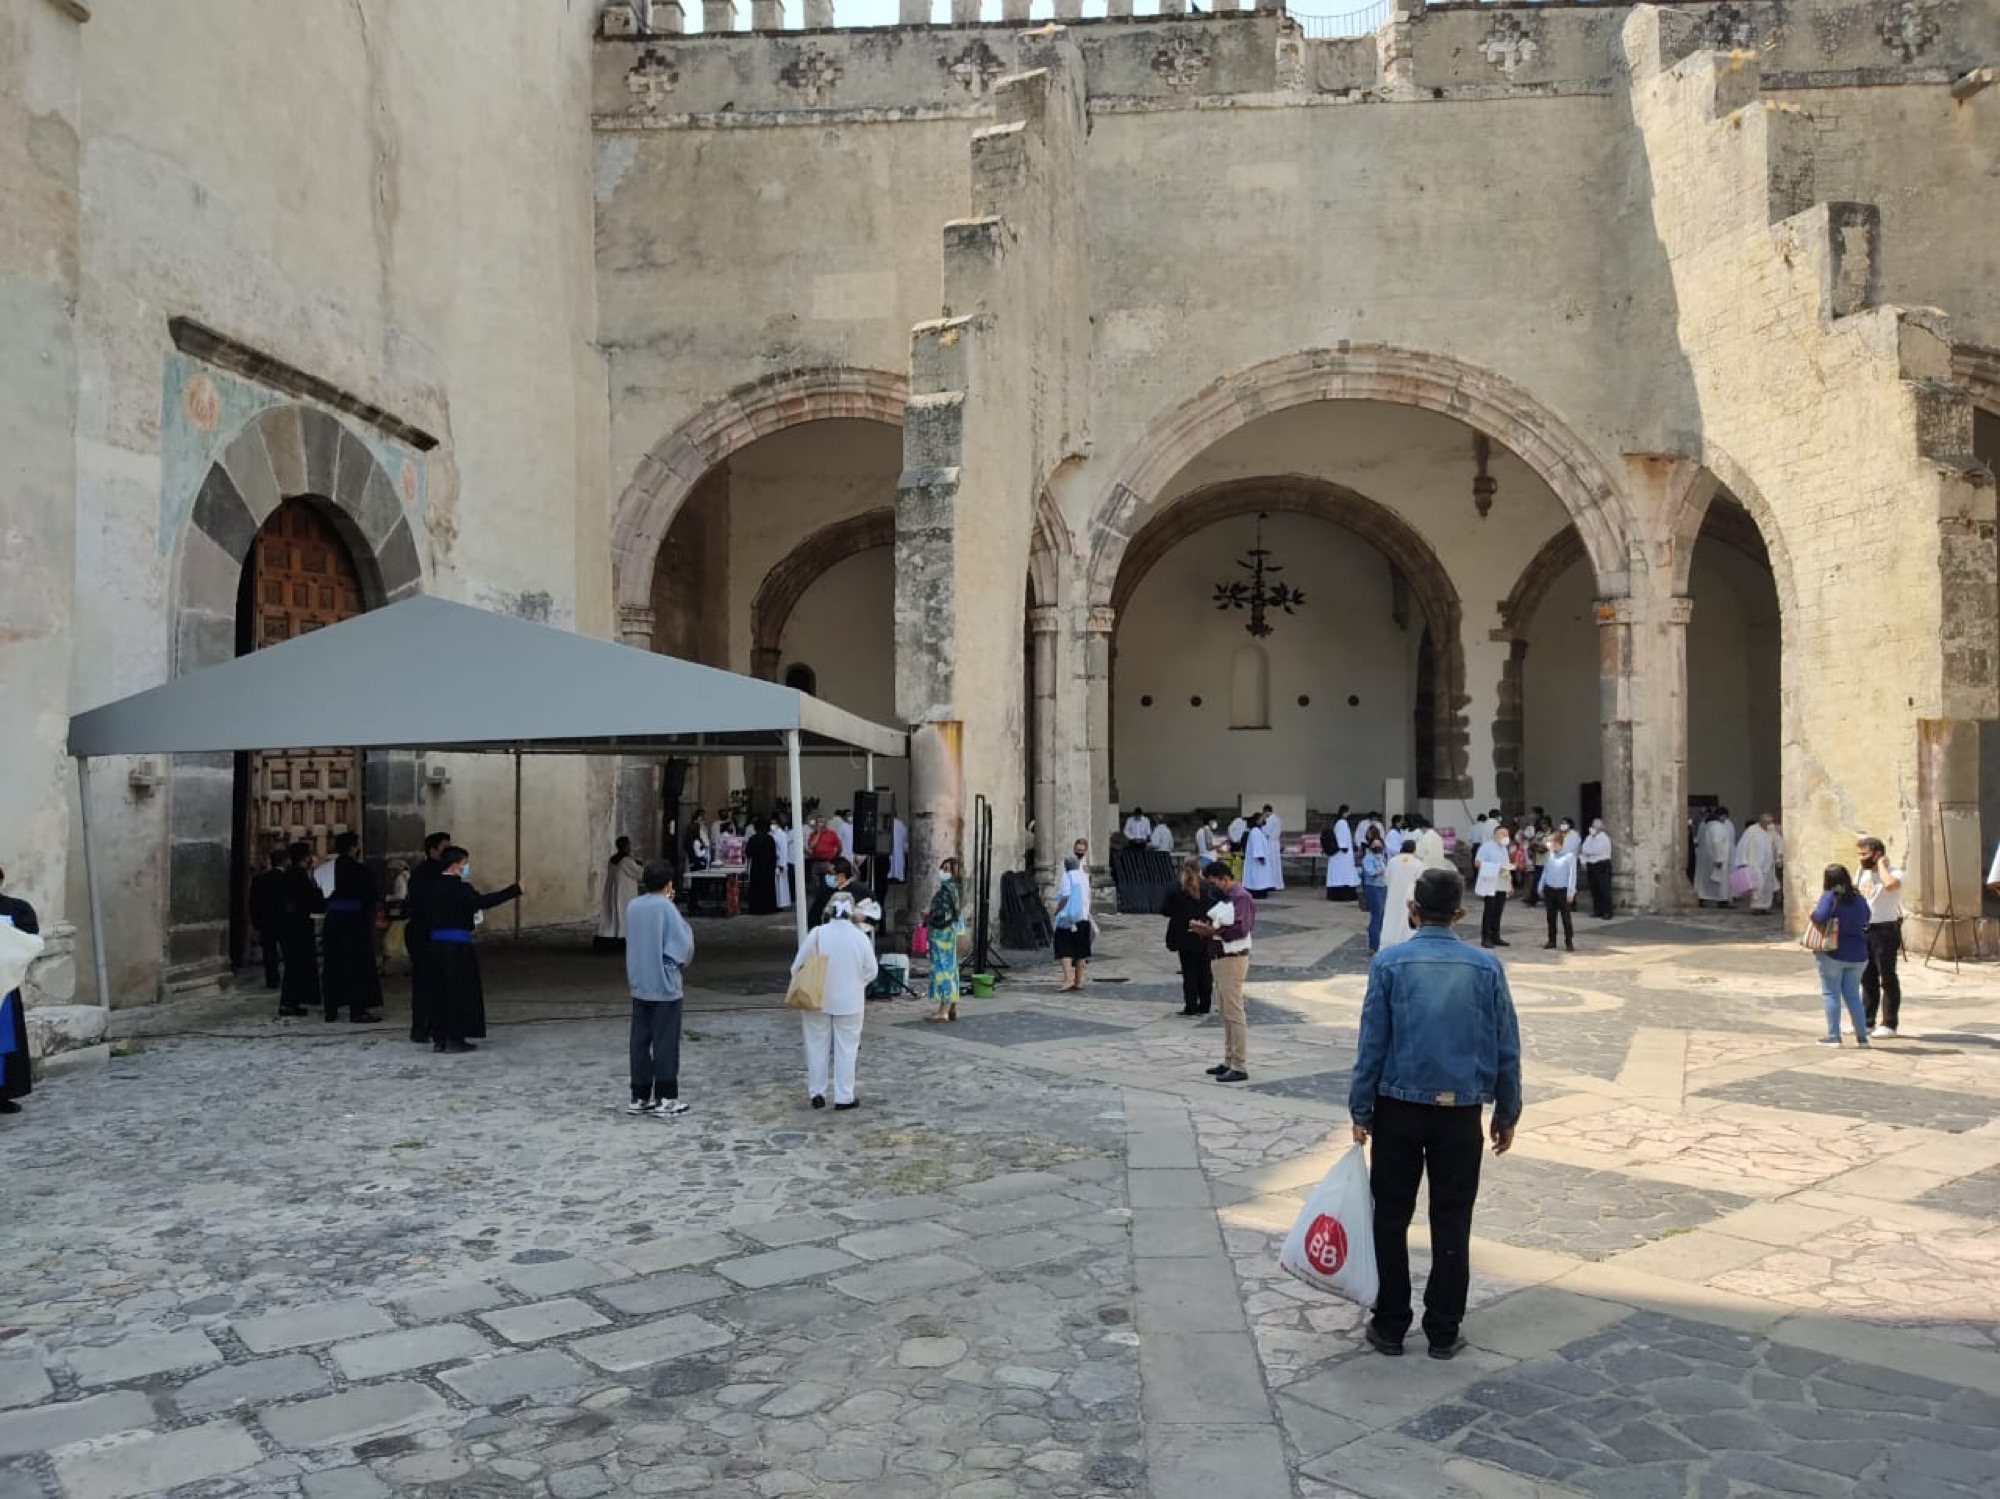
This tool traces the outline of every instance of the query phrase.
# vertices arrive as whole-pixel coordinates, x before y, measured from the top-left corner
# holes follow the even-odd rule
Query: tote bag
[[[1800,946],[1810,952],[1832,951],[1836,949],[1840,938],[1840,924],[1837,916],[1829,919],[1823,924],[1815,923],[1809,918],[1799,940]]]
[[[1380,1286],[1372,1233],[1372,1194],[1364,1150],[1358,1145],[1345,1152],[1313,1191],[1280,1249],[1279,1267],[1303,1282],[1368,1307],[1374,1305]]]
[[[828,959],[816,946],[792,975],[783,1003],[787,1009],[804,1012],[820,1012],[823,1007],[823,998],[828,968]]]

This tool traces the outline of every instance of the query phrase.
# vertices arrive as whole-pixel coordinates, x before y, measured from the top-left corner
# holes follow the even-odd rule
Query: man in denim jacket
[[[1429,1176],[1432,1265],[1425,1292],[1423,1325],[1432,1358],[1449,1359],[1464,1345],[1459,1333],[1468,1291],[1470,1230],[1482,1158],[1482,1105],[1494,1104],[1490,1136],[1496,1156],[1509,1150],[1522,1105],[1518,1024],[1504,970],[1496,958],[1459,940],[1451,928],[1463,915],[1463,884],[1454,870],[1427,870],[1418,878],[1408,910],[1413,936],[1379,955],[1371,965],[1348,1101],[1357,1144],[1374,1139],[1371,1179],[1380,1291],[1364,1336],[1377,1352],[1400,1356],[1412,1314],[1407,1235],[1421,1178]]]

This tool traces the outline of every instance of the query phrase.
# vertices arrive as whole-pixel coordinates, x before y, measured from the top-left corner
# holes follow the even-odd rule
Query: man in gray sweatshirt
[[[641,882],[643,893],[630,903],[626,920],[626,966],[633,1007],[630,1040],[631,1099],[627,1113],[666,1118],[688,1112],[688,1105],[679,1099],[678,1078],[682,1020],[683,972],[695,952],[692,931],[674,903],[674,867],[662,859],[646,864]]]

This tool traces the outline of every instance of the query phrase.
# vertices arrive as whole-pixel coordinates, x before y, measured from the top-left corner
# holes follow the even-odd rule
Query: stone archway
[[[707,473],[733,453],[770,434],[806,422],[827,419],[872,420],[900,427],[908,398],[907,377],[871,369],[845,367],[786,372],[743,385],[701,408],[650,449],[615,505],[611,537],[616,597],[622,619],[635,622],[622,630],[629,639],[641,631],[650,637],[653,572],[660,548],[683,502]]]
[[[767,573],[751,604],[752,674],[766,680],[778,680],[783,631],[801,597],[811,585],[837,563],[860,552],[895,544],[895,511],[891,507],[862,513],[827,525],[804,540]]]
[[[1500,375],[1449,357],[1370,344],[1298,352],[1234,373],[1208,386],[1152,423],[1118,466],[1093,531],[1089,571],[1093,603],[1109,600],[1134,528],[1184,467],[1215,443],[1253,420],[1290,407],[1322,401],[1367,400],[1421,407],[1458,420],[1507,447],[1551,487],[1586,544],[1601,595],[1614,596],[1626,592],[1631,529],[1623,488],[1589,444],[1555,413]]]
[[[1415,528],[1389,508],[1359,492],[1333,482],[1298,474],[1246,480],[1229,480],[1185,495],[1151,518],[1125,548],[1106,603],[1113,619],[1121,617],[1144,575],[1172,549],[1196,533],[1222,521],[1263,512],[1307,515],[1340,527],[1383,554],[1408,585],[1420,609],[1432,643],[1434,680],[1428,726],[1433,794],[1439,798],[1470,797],[1468,707],[1460,596],[1439,558]]]
[[[170,666],[175,676],[233,659],[237,653],[237,603],[243,568],[260,526],[287,500],[306,500],[332,524],[354,560],[366,608],[378,607],[422,591],[422,567],[402,492],[368,445],[337,418],[317,408],[284,404],[260,411],[222,446],[204,475],[177,547]],[[170,991],[207,986],[227,971],[235,762],[232,754],[175,755],[170,770],[163,987]],[[371,755],[364,789],[370,820],[364,839],[385,852],[395,810],[416,804],[414,758]]]

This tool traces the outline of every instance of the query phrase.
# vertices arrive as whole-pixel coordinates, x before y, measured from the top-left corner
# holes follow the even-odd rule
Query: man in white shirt
[[[1150,849],[1171,854],[1174,845],[1172,832],[1168,823],[1163,819],[1153,825],[1148,842]]]
[[[1228,840],[1232,850],[1241,852],[1248,826],[1246,818],[1240,813],[1230,821],[1228,828]]]
[[[1589,835],[1583,839],[1579,851],[1585,880],[1592,896],[1592,915],[1599,919],[1607,919],[1613,914],[1612,899],[1612,843],[1601,819],[1592,819]]]
[[[1471,840],[1474,854],[1489,841],[1494,819],[1490,814],[1482,813],[1476,819],[1472,827]]]
[[[1873,1038],[1898,1036],[1901,995],[1897,964],[1901,949],[1903,871],[1890,865],[1883,841],[1874,837],[1861,837],[1857,842],[1858,872],[1854,882],[1856,890],[1869,904],[1870,916],[1866,930],[1868,962],[1861,979],[1865,1018]]]
[[[1545,949],[1555,950],[1557,929],[1560,921],[1565,949],[1574,952],[1572,918],[1580,877],[1578,853],[1553,836],[1548,842],[1544,861],[1539,874],[1539,890],[1546,908],[1547,934]]]
[[[1130,844],[1143,846],[1149,844],[1153,828],[1152,821],[1143,813],[1143,808],[1135,807],[1133,812],[1124,822],[1123,833]]]
[[[1408,837],[1404,825],[1404,817],[1400,814],[1391,815],[1389,826],[1384,836],[1385,855],[1391,859],[1400,853]],[[1389,908],[1392,915],[1395,909],[1392,897]]]

